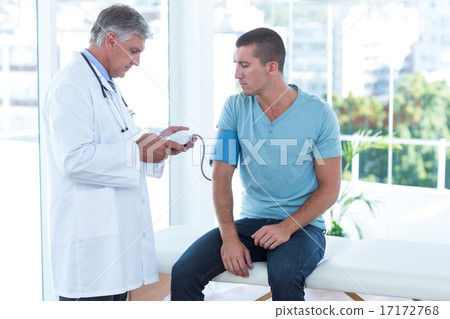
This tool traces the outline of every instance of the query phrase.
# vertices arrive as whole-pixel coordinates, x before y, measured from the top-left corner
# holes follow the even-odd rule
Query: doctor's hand
[[[189,128],[188,127],[180,126],[171,126],[167,128],[159,133],[159,136],[163,138],[167,137],[179,131],[184,130],[189,130]]]
[[[159,133],[159,136],[163,138],[169,137],[171,135],[179,131],[185,130],[189,130],[189,127],[179,126],[170,126],[164,130]],[[197,139],[198,138],[194,136],[188,143],[184,145],[186,149],[187,150],[193,148]],[[176,155],[180,153],[181,151],[172,148],[170,151],[172,153],[168,155]]]
[[[186,147],[175,142],[162,138],[157,134],[153,133],[151,134],[143,134],[140,139],[136,141],[139,149],[140,155],[140,160],[147,163],[159,163],[167,159],[169,155],[175,155],[181,152],[185,152],[187,149]]]
[[[197,142],[197,137],[194,136],[188,143],[184,145],[184,146],[186,150],[190,149],[194,147],[196,140]],[[170,154],[168,155],[176,155],[182,152],[177,149],[171,148],[170,150]]]

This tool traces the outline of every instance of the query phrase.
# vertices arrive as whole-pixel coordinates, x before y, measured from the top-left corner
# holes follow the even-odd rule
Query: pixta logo
[[[298,145],[299,139],[290,139],[260,139],[255,143],[253,143],[247,139],[240,140],[242,146],[245,147],[249,154],[242,160],[241,165],[249,165],[253,159],[256,161],[257,165],[265,166],[267,163],[264,158],[265,157],[259,153],[263,146],[274,148],[270,150],[270,156],[274,156],[274,152],[278,152],[279,156],[279,166],[286,166],[292,163],[292,158],[289,157],[295,156],[295,160],[294,165],[297,166],[303,165],[304,161],[311,161],[315,159],[319,165],[325,165],[321,155],[313,139],[305,139],[302,146],[298,152],[289,152],[289,147],[295,147],[298,149]]]
[[[126,163],[127,167],[136,169],[138,171],[150,176],[156,176],[163,166],[167,165],[168,161],[166,161],[159,155],[156,160],[156,150],[160,148],[165,142],[165,140],[161,139],[158,134],[147,128],[136,133],[130,138],[127,140],[126,147],[127,148],[126,153],[127,154]],[[150,161],[147,163],[141,160],[144,156],[141,152],[145,152],[145,156]],[[141,139],[143,147],[139,147],[137,143]],[[168,155],[164,158],[167,159]]]

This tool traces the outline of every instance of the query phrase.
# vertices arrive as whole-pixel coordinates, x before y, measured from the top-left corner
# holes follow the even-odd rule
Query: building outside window
[[[318,96],[331,104],[339,118],[342,133],[347,140],[360,129],[371,129],[397,139],[394,143],[402,146],[402,150],[391,152],[384,150],[369,150],[359,158],[359,179],[365,181],[410,186],[416,186],[441,189],[450,188],[450,159],[447,154],[450,146],[449,112],[450,104],[449,85],[450,81],[450,46],[445,40],[450,31],[437,21],[446,21],[450,13],[449,2],[437,0],[432,7],[426,2],[408,1],[319,1],[216,0],[215,52],[216,56],[215,75],[215,105],[217,118],[226,96],[240,91],[233,78],[232,55],[235,41],[240,34],[252,28],[267,26],[279,32],[284,39],[288,54],[284,72],[289,83],[297,83],[301,89]],[[438,42],[435,38],[444,39]]]

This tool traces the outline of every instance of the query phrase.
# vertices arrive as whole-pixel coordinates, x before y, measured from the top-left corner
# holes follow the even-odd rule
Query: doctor
[[[112,78],[121,77],[134,65],[138,66],[145,42],[152,34],[145,20],[136,10],[124,5],[113,5],[100,13],[92,28],[89,48],[80,53],[76,53],[72,62],[55,76],[47,94],[43,113],[48,165],[49,228],[52,275],[54,290],[61,300],[126,300],[127,291],[158,281],[158,277],[148,193],[144,171],[157,178],[162,175],[162,162],[170,155],[175,155],[192,147],[193,141],[184,146],[164,138],[186,127],[170,127],[159,134],[140,134],[133,123],[130,111]],[[131,167],[135,157],[142,167]]]

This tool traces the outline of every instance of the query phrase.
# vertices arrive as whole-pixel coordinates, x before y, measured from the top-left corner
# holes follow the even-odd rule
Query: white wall
[[[170,124],[188,126],[192,133],[196,133],[208,139],[214,138],[213,61],[213,41],[214,23],[213,16],[214,2],[206,0],[175,1],[169,1],[169,34],[170,104]],[[211,186],[210,182],[203,178],[196,160],[191,156],[197,154],[201,144],[199,140],[195,149],[171,159],[170,168],[170,190],[171,224],[193,224],[214,225],[214,212],[212,206]]]

